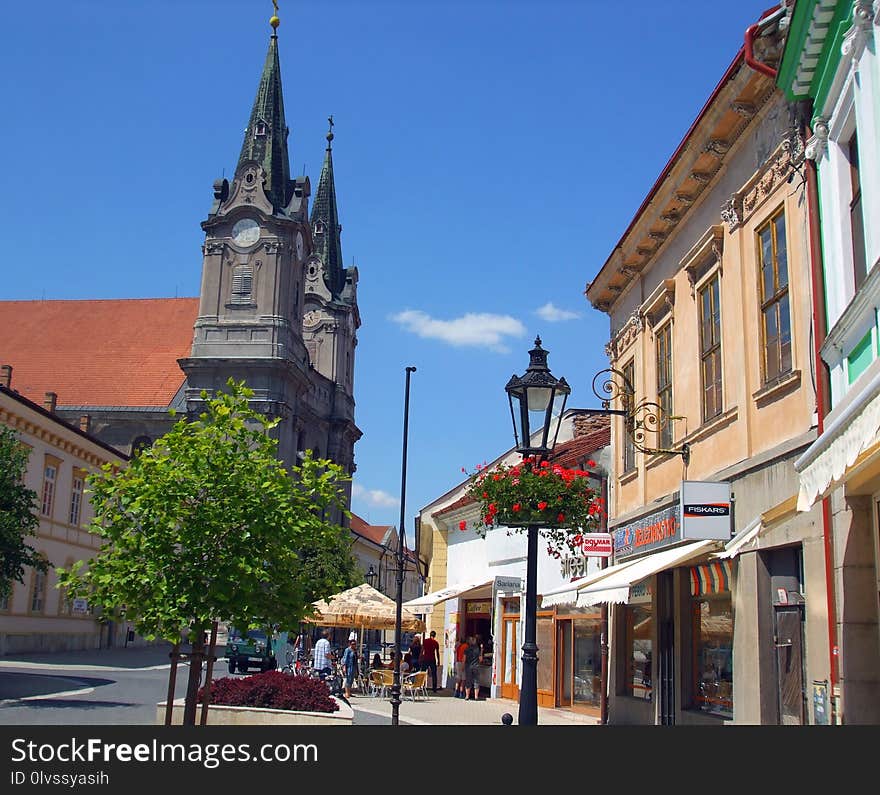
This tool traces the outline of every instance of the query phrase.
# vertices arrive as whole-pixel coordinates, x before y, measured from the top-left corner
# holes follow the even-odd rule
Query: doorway
[[[787,606],[775,605],[775,639],[779,701],[778,706],[781,725],[805,725],[805,705],[803,629],[803,612],[800,605]]]
[[[675,655],[674,596],[674,579],[672,571],[664,571],[657,574],[657,622],[658,642],[656,691],[657,695],[657,721],[660,725],[675,726],[675,696],[676,692]]]
[[[512,616],[504,615],[502,623],[502,648],[501,671],[501,697],[515,700],[519,700],[519,690],[517,678],[518,674],[518,652],[519,648],[518,635],[519,616]]]

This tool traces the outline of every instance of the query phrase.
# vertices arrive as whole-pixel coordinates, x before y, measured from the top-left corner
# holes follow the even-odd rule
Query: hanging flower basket
[[[499,466],[489,469],[479,466],[470,476],[466,494],[476,501],[480,509],[479,520],[472,525],[479,535],[484,536],[488,530],[497,527],[507,527],[518,533],[530,526],[537,526],[548,543],[548,552],[558,558],[566,550],[575,551],[580,547],[583,533],[598,529],[604,508],[602,501],[590,481],[590,471],[567,468],[528,456],[520,464]],[[467,522],[461,522],[458,529],[467,530]],[[591,460],[587,465],[596,466]]]

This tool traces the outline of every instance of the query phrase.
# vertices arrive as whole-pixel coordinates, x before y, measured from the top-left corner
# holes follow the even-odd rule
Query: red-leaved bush
[[[339,710],[339,705],[330,695],[329,687],[322,680],[295,676],[276,671],[270,671],[239,678],[225,677],[212,681],[210,693],[210,704],[267,708],[286,710],[320,712],[333,712]],[[198,694],[199,704],[203,700],[203,687]]]

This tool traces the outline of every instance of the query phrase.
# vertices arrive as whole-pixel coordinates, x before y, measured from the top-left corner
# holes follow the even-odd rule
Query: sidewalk
[[[471,701],[454,698],[450,688],[434,693],[429,691],[427,699],[419,698],[415,701],[408,698],[399,704],[398,718],[401,725],[504,725],[501,718],[506,712],[513,717],[513,726],[518,722],[518,702],[502,698]],[[539,708],[538,725],[598,726],[598,718],[562,709]],[[354,689],[350,703],[354,710],[388,718],[390,724],[392,709],[389,695],[382,698],[363,695]],[[357,713],[353,722],[357,725]]]

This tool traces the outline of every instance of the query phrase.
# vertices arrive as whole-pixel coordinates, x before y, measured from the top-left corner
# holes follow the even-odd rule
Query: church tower
[[[353,446],[362,433],[355,427],[352,383],[354,327],[359,321],[353,295],[356,274],[341,273],[335,278],[344,283],[330,295],[352,295],[351,341],[347,376],[338,365],[322,370],[312,361],[303,336],[304,304],[308,269],[324,259],[315,255],[308,209],[310,182],[306,176],[291,178],[277,36],[278,16],[272,16],[269,46],[232,182],[225,179],[214,182],[214,200],[206,220],[201,225],[205,232],[199,312],[195,323],[191,356],[178,361],[186,376],[186,404],[191,417],[201,412],[200,390],[214,392],[225,389],[228,378],[243,380],[255,393],[252,404],[257,410],[282,419],[275,430],[279,441],[278,454],[287,467],[297,462],[297,454],[308,448],[354,472]],[[331,188],[335,220],[335,190]],[[346,325],[341,314],[337,322]]]

